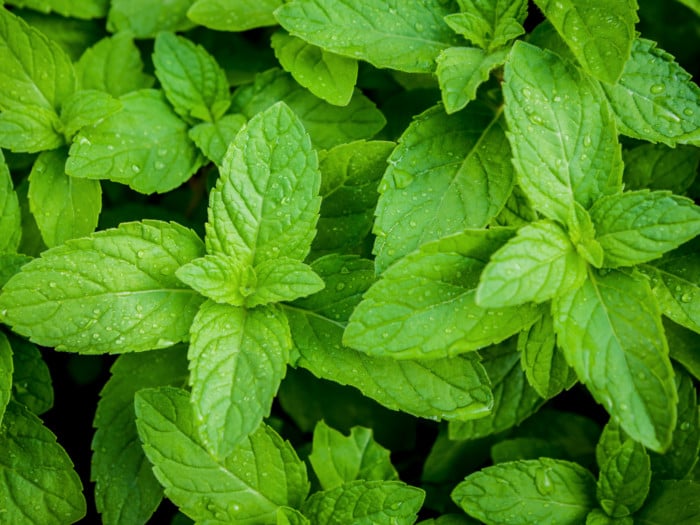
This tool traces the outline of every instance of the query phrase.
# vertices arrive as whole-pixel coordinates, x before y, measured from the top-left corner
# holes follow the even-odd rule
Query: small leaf
[[[11,334],[8,337],[11,344],[13,353],[12,357],[14,368],[12,379],[12,397],[35,414],[41,415],[53,407],[54,395],[50,371],[39,350],[35,345]]]
[[[63,125],[63,132],[68,141],[82,128],[86,126],[95,124],[118,111],[121,107],[121,102],[103,91],[83,89],[75,93],[66,100],[61,108],[60,119]]]
[[[215,122],[202,122],[194,126],[188,131],[188,135],[197,146],[208,159],[214,162],[217,166],[221,166],[227,149],[229,145],[234,139],[239,131],[246,123],[246,118],[239,114],[229,114],[222,117]]]
[[[21,226],[21,216],[18,197],[13,188],[13,183],[9,169],[5,161],[4,156],[0,150],[0,253],[13,253],[17,251],[22,233]],[[5,283],[0,282],[0,287]]]
[[[243,306],[247,297],[253,293],[256,287],[256,276],[254,271],[241,265],[233,257],[217,254],[195,259],[180,267],[176,272],[178,279],[206,297],[218,303],[229,304],[235,306]]]
[[[170,0],[166,5],[159,0],[111,0],[107,21],[107,30],[113,33],[124,31],[129,31],[137,38],[155,38],[160,31],[183,31],[191,28],[195,25],[187,18],[187,12],[191,5],[193,0]]]
[[[260,262],[255,268],[256,280],[257,284],[254,293],[244,299],[246,308],[250,308],[275,302],[290,301],[316,293],[324,287],[324,282],[313,270],[310,266],[287,256]]]
[[[195,0],[192,4],[187,13],[188,18],[198,24],[219,31],[244,31],[255,28],[276,25],[277,22],[273,14],[274,10],[281,5],[282,0]]]
[[[600,470],[597,488],[597,496],[602,507],[610,517],[625,517],[638,510],[642,505],[648,493],[651,476],[650,460],[649,456],[641,444],[631,439],[626,439],[620,447],[608,452]]]
[[[462,12],[451,14],[445,17],[445,22],[456,32],[462,35],[476,45],[487,51],[492,51],[506,44],[511,40],[526,32],[522,26],[527,15],[527,2],[520,0],[502,3],[498,1],[488,0],[476,0],[468,3],[460,2]]]
[[[5,110],[0,113],[0,147],[7,149],[14,152],[35,153],[40,151],[49,150],[62,146],[65,142],[63,135],[58,131],[61,127],[59,119],[55,112],[38,106],[29,106],[15,110],[13,109]]]

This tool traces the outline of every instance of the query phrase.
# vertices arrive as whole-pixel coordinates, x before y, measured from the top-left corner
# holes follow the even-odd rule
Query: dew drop
[[[662,84],[653,84],[650,88],[650,92],[653,94],[660,94],[664,92],[666,87]]]
[[[687,108],[683,110],[684,115],[688,116],[689,117],[694,115],[694,111],[690,108]]]
[[[591,137],[587,135],[584,137],[583,144],[586,147],[590,147],[592,143]]]
[[[536,488],[539,493],[543,495],[548,495],[552,493],[554,489],[554,485],[549,477],[546,469],[541,469],[536,471],[535,476],[535,482]]]
[[[691,425],[690,424],[688,421],[683,421],[685,422],[681,423],[680,428],[683,431],[687,431],[689,430]]]
[[[146,253],[142,250],[138,250],[136,254],[138,258],[143,258],[145,254]]]
[[[681,297],[681,302],[686,303],[690,303],[692,300],[692,294],[688,293],[684,293]]]
[[[141,170],[141,169],[138,165],[134,164],[131,166],[131,170],[135,173],[139,173]]]
[[[529,98],[532,94],[531,90],[528,88],[522,88],[521,92],[522,94],[525,98]]]
[[[341,282],[336,285],[336,291],[342,291],[345,287],[345,283],[344,283]]]
[[[53,281],[52,281],[48,283],[49,287],[51,288],[55,288],[57,285],[57,283]]]

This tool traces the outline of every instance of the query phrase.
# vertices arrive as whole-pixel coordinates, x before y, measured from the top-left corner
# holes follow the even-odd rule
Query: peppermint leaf
[[[60,118],[63,125],[63,133],[69,141],[79,130],[85,126],[95,124],[114,113],[118,111],[121,107],[121,103],[103,91],[93,90],[82,90],[75,93],[66,100],[61,108]]]
[[[156,0],[111,0],[107,21],[107,30],[113,33],[124,31],[129,31],[137,38],[152,38],[162,31],[183,31],[191,28],[195,25],[187,18],[187,12],[194,0],[173,0],[166,4]]]
[[[11,109],[2,111],[0,115],[0,146],[14,152],[35,153],[40,151],[53,149],[62,146],[66,140],[60,132],[61,124],[58,117],[54,111],[38,106],[27,106],[27,107],[15,110]]]
[[[22,233],[21,226],[21,217],[18,198],[13,188],[13,182],[3,154],[0,150],[0,253],[12,253],[17,251]]]
[[[678,194],[683,194],[691,185],[697,174],[697,170],[700,163],[700,149],[688,146],[679,146],[671,148],[661,144],[643,144],[630,150],[623,151],[623,157],[625,166],[624,177],[626,189],[637,190],[648,188],[652,190],[668,190]]]
[[[225,255],[209,255],[193,260],[179,268],[176,272],[178,279],[206,297],[216,302],[238,306],[244,306],[247,297],[253,293],[256,287],[256,279],[255,272],[243,266],[235,258]]]
[[[642,508],[635,514],[634,519],[635,524],[646,525],[661,525],[671,520],[672,523],[680,525],[691,525],[697,522],[700,517],[700,483],[689,481],[671,480],[667,481],[659,481],[652,484],[647,500]]]
[[[246,123],[246,118],[239,114],[230,114],[222,117],[215,122],[201,122],[188,130],[188,135],[197,146],[208,159],[214,162],[217,166],[221,166],[227,149],[240,130]]]
[[[12,360],[14,369],[12,376],[12,397],[35,414],[41,415],[53,407],[54,395],[50,371],[39,350],[35,345],[11,334],[8,336],[12,349]]]
[[[65,17],[73,17],[82,19],[103,18],[107,13],[107,8],[108,4],[107,0],[85,0],[77,3],[70,0],[11,0],[5,3],[19,7],[32,9],[44,13],[54,12]]]
[[[0,332],[0,420],[1,422],[7,406],[11,399],[13,380],[13,350],[7,338],[4,333]]]
[[[244,31],[255,28],[276,25],[277,22],[273,14],[274,10],[282,4],[281,0],[195,0],[192,4],[187,13],[188,18],[196,23],[218,31]]]
[[[525,32],[522,26],[527,15],[527,3],[522,0],[502,3],[497,0],[478,0],[467,2],[459,2],[462,12],[449,15],[445,17],[445,21],[452,29],[483,49],[490,52],[507,43]]]
[[[256,283],[255,292],[245,299],[245,307],[250,308],[275,302],[290,301],[310,295],[324,288],[324,281],[315,273],[311,267],[299,261],[286,257],[281,257],[277,259],[262,262],[255,267]]]

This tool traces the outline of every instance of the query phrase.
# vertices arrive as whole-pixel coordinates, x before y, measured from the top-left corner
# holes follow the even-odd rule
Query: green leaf
[[[440,51],[454,44],[456,37],[442,19],[449,13],[448,5],[438,0],[425,0],[421,2],[411,2],[368,0],[349,2],[345,0],[294,0],[281,6],[275,13],[277,20],[291,34],[329,51],[354,58],[365,60],[378,68],[390,68],[402,71],[428,73],[434,69],[434,61]]]
[[[374,211],[378,200],[377,186],[386,168],[386,159],[396,144],[386,141],[357,141],[337,146],[319,155],[319,168],[322,175],[320,193],[322,200],[319,220],[317,226],[318,232],[312,244],[312,250],[318,253],[330,251],[341,252],[350,251],[361,243],[371,231]]]
[[[665,191],[655,191],[641,190],[603,197],[592,206],[590,212],[597,233],[596,238],[604,250],[604,266],[611,267],[629,266],[650,261],[675,248],[700,234],[700,209],[689,199],[677,196]]]
[[[476,98],[479,86],[487,80],[492,70],[504,64],[508,53],[506,49],[499,50],[492,53],[488,53],[479,48],[459,47],[451,47],[442,51],[436,60],[437,64],[436,72],[440,86],[445,111],[450,114],[463,109],[468,103]]]
[[[384,271],[391,263],[427,242],[471,228],[483,228],[503,207],[513,187],[514,171],[510,158],[503,120],[484,104],[474,101],[463,111],[449,117],[439,105],[418,115],[399,140],[399,144],[389,158],[389,166],[380,187],[381,194],[377,207],[374,231],[376,238],[374,250],[378,272]]]
[[[634,525],[634,519],[630,516],[619,518],[613,518],[609,516],[600,508],[595,508],[587,515],[585,525]]]
[[[143,72],[143,64],[139,50],[134,43],[132,34],[126,30],[109,37],[104,38],[85,51],[76,64],[76,73],[82,89],[92,89],[107,92],[116,98],[129,92],[151,87],[153,83],[153,77]]]
[[[372,430],[364,427],[352,427],[349,437],[328,426],[323,420],[316,424],[313,435],[313,447],[309,460],[321,484],[322,490],[330,490],[356,480],[364,480],[368,481],[377,480],[398,480],[398,474],[390,461],[390,451],[380,445],[374,440]]]
[[[489,525],[499,525],[505,523],[516,525],[523,524],[543,525],[548,524],[582,523],[587,513],[597,505],[595,497],[595,481],[589,471],[575,463],[547,458],[504,463],[485,468],[469,476],[453,490],[452,498],[464,511]]]
[[[65,17],[73,17],[83,19],[102,18],[106,16],[107,12],[108,0],[84,0],[80,2],[74,2],[70,0],[10,0],[5,3],[22,8],[29,8],[44,13],[54,12]]]
[[[238,135],[226,154],[217,184],[210,194],[209,217],[207,224],[206,246],[209,253],[223,253],[236,258],[241,264],[255,266],[261,262],[284,256],[302,261],[308,253],[314,234],[320,203],[318,195],[320,180],[316,154],[300,120],[284,103],[278,103],[255,116]]]
[[[48,40],[42,33],[28,25],[25,21],[4,9],[0,9],[0,66],[0,84],[3,88],[0,92],[0,111],[12,110],[24,112],[28,115],[43,110],[42,114],[51,113],[55,115],[64,101],[75,91],[76,85],[74,70],[69,57],[57,44]]]
[[[514,45],[505,67],[504,95],[505,99],[505,113],[511,133],[509,139],[512,147],[518,182],[537,210],[546,216],[566,224],[570,221],[575,201],[587,208],[602,196],[617,193],[621,188],[622,165],[621,152],[612,115],[597,83],[573,65],[553,53],[519,41]]]
[[[113,33],[124,31],[131,31],[136,38],[152,38],[162,31],[183,31],[191,28],[195,25],[187,18],[187,12],[194,0],[172,0],[167,3],[156,0],[111,0],[107,21],[107,30]]]
[[[255,28],[275,25],[278,24],[272,12],[282,4],[281,0],[195,0],[187,13],[188,18],[196,23],[218,31],[244,31]]]
[[[64,170],[68,150],[62,149],[42,152],[37,158],[29,176],[29,204],[44,241],[48,247],[54,247],[68,240],[89,235],[96,229],[102,205],[102,193],[99,181],[69,177]]]
[[[60,131],[61,125],[58,117],[54,111],[38,106],[27,106],[23,108],[5,110],[0,113],[0,146],[14,152],[34,153],[59,147],[65,143],[65,138]]]
[[[677,525],[692,525],[697,523],[700,518],[700,483],[689,481],[674,481],[660,481],[652,484],[650,492],[644,506],[634,515],[634,523],[640,525],[664,525],[670,523]]]
[[[548,0],[534,0],[537,5],[562,37],[585,71],[594,77],[609,84],[614,84],[619,80],[630,54],[635,36],[635,25],[638,20],[636,11],[638,7],[636,0],[597,0],[593,1],[573,0],[558,1]]]
[[[262,307],[250,310],[209,302],[201,307],[191,326],[191,341],[188,356],[190,363],[193,408],[202,444],[218,458],[225,458],[258,427],[265,416],[269,415],[271,405],[284,374],[289,357],[291,342],[287,320],[283,313],[275,307]]]
[[[587,265],[584,259],[578,255],[568,236],[556,222],[545,220],[532,223],[519,229],[516,235],[492,255],[489,262],[483,270],[476,293],[476,303],[483,307],[495,307],[514,306],[528,302],[542,302],[580,286],[585,279]]]
[[[2,288],[12,276],[19,272],[23,265],[32,260],[32,258],[23,254],[11,253],[0,253],[0,288]]]
[[[321,100],[295,82],[291,75],[278,69],[272,69],[257,75],[252,85],[240,87],[233,95],[233,107],[235,111],[243,114],[250,119],[279,101],[288,105],[300,119],[315,145],[324,149],[329,149],[337,145],[356,140],[371,138],[387,124],[385,118],[369,98],[357,90],[348,105],[341,107],[333,105]]]
[[[58,525],[77,522],[86,515],[86,502],[82,492],[83,487],[70,459],[62,447],[57,443],[54,434],[43,425],[40,419],[23,406],[14,402],[9,402],[2,423],[0,437],[0,462],[2,474],[0,484],[0,507],[3,511],[3,521],[10,523],[40,523],[50,525]]]
[[[36,415],[41,415],[53,407],[54,395],[50,371],[39,350],[35,345],[11,334],[8,337],[12,348],[13,354],[12,358],[14,367],[12,378],[12,396],[14,400],[22,404]]]
[[[283,31],[276,31],[271,38],[271,44],[277,58],[284,69],[289,72],[298,83],[316,96],[334,105],[344,106],[349,103],[353,95],[355,84],[357,80],[358,68],[357,60],[332,53],[308,43],[301,39],[290,35]]]
[[[399,481],[369,481],[360,480],[350,482],[330,490],[316,492],[303,504],[302,512],[311,519],[314,524],[323,525],[350,523],[357,525],[409,525],[415,522],[417,513],[422,505],[425,495],[422,490]]]
[[[166,96],[178,114],[188,121],[202,120],[212,122],[222,117],[230,105],[229,87],[225,72],[216,61],[203,47],[173,33],[161,32],[156,36],[153,57],[156,75]]]
[[[225,458],[217,459],[210,454],[198,438],[195,420],[187,392],[170,387],[143,390],[136,394],[135,405],[138,429],[146,455],[153,465],[154,474],[165,488],[166,496],[189,516],[198,521],[209,523],[275,523],[277,509],[282,506],[300,507],[309,490],[306,468],[289,443],[284,441],[269,427],[263,424],[253,434],[246,438]]]
[[[574,202],[574,214],[572,223],[569,224],[569,236],[574,244],[579,255],[595,268],[602,268],[604,260],[604,253],[603,248],[596,238],[596,232],[594,224],[589,211],[583,208],[579,203]]]
[[[229,145],[234,139],[239,131],[246,123],[246,118],[239,114],[230,114],[222,117],[215,122],[201,122],[188,130],[188,135],[197,146],[208,159],[214,162],[217,166],[221,166],[227,149]]]
[[[13,182],[7,165],[4,156],[0,150],[0,253],[8,252],[12,253],[16,252],[19,245],[22,232],[21,227],[21,217],[18,198],[13,188]]]
[[[103,91],[90,89],[88,90],[81,90],[68,97],[64,103],[61,110],[60,117],[63,127],[63,132],[67,140],[70,140],[79,130],[85,126],[95,124],[121,109],[121,102]]]
[[[599,273],[590,272],[589,277],[580,288],[554,300],[552,311],[559,342],[569,363],[596,400],[604,406],[630,436],[652,450],[663,452],[670,445],[672,432],[676,424],[676,410],[677,396],[659,309],[647,281],[640,277],[613,270]],[[609,381],[613,375],[616,381]]]
[[[488,230],[471,230],[424,245],[418,250],[400,260],[384,272],[381,279],[369,289],[351,317],[343,337],[344,344],[373,356],[412,359],[447,357],[474,350],[502,340],[530,325],[538,316],[538,307],[532,304],[509,308],[489,309],[479,307],[475,301],[478,278],[491,253],[514,234],[510,229],[492,229]]]
[[[697,333],[689,330],[664,317],[663,321],[665,333],[669,344],[670,355],[673,360],[681,364],[696,379],[700,380],[700,356],[696,349],[697,345],[696,341]]]
[[[527,2],[520,0],[503,3],[497,0],[476,0],[468,3],[459,1],[462,12],[449,15],[445,17],[445,22],[456,32],[462,35],[476,45],[487,51],[492,51],[506,44],[511,40],[526,32],[522,26],[527,15]]]
[[[277,518],[276,525],[311,525],[311,522],[298,510],[288,507],[278,507],[276,518]]]
[[[1,422],[7,406],[10,401],[12,395],[13,377],[13,350],[7,338],[4,333],[0,332],[0,422]]]
[[[92,179],[106,179],[128,185],[135,190],[142,193],[167,192],[177,187],[189,178],[200,166],[201,160],[196,148],[187,135],[187,125],[177,117],[160,92],[155,90],[141,90],[126,94],[120,99],[123,105],[121,110],[93,126],[83,128],[72,144],[66,166],[67,173],[71,176]]]
[[[454,440],[475,439],[499,433],[521,423],[539,409],[544,401],[530,385],[520,366],[520,357],[516,347],[516,339],[512,338],[502,343],[492,346],[479,352],[481,356],[481,363],[491,381],[491,387],[493,394],[493,406],[490,413],[484,417],[468,421],[449,421],[449,437]]]
[[[146,523],[162,500],[163,489],[154,476],[138,437],[135,421],[134,396],[140,389],[167,385],[184,386],[188,374],[187,370],[186,347],[179,346],[171,349],[123,355],[118,358],[111,367],[111,376],[102,389],[93,424],[96,430],[92,442],[91,478],[95,483],[95,502],[104,523],[113,525],[122,524]]]
[[[668,190],[679,195],[685,193],[695,180],[700,162],[700,149],[688,146],[679,146],[673,149],[661,144],[642,144],[632,149],[623,151],[623,156],[625,167],[624,175],[625,187],[629,190],[645,189],[658,190]]]
[[[324,286],[323,280],[315,273],[311,267],[299,261],[286,257],[281,257],[277,259],[264,260],[255,267],[255,271],[257,283],[254,293],[245,298],[245,306],[249,308],[270,303],[295,300],[300,297],[305,297],[321,290]]]
[[[202,300],[200,296],[184,286],[174,275],[176,269],[190,260],[202,255],[204,250],[202,243],[192,231],[175,224],[156,221],[145,221],[138,223],[124,223],[118,228],[97,232],[89,237],[73,240],[44,252],[41,257],[28,263],[5,286],[0,297],[0,318],[18,333],[29,337],[33,342],[60,350],[84,353],[114,353],[140,351],[166,347],[187,339],[189,326]]]
[[[238,261],[231,256],[216,254],[195,259],[180,267],[176,272],[178,279],[206,297],[218,303],[229,304],[235,306],[244,306],[247,297],[255,291],[256,285],[256,275],[252,268],[242,266]]]
[[[697,129],[700,125],[700,87],[692,81],[691,76],[675,62],[671,55],[656,47],[656,42],[639,38],[634,41],[631,56],[618,83],[614,85],[602,85],[615,115],[618,127],[622,134],[652,142],[660,142],[673,147],[677,144],[698,143]]]
[[[519,333],[517,346],[521,356],[521,364],[529,383],[541,397],[548,399],[553,398],[564,390],[571,388],[577,379],[574,370],[570,368],[561,350],[556,344],[556,336],[553,326],[553,320],[550,314],[546,313],[529,328]]]

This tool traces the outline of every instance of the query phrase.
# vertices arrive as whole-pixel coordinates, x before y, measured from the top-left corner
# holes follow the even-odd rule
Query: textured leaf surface
[[[642,278],[616,271],[603,274],[592,272],[581,287],[555,300],[553,304],[553,314],[558,340],[570,365],[576,370],[578,376],[599,403],[603,404],[612,416],[618,418],[623,429],[633,438],[652,450],[663,451],[669,446],[673,429],[676,423],[676,409],[677,395],[659,311],[648,283]],[[613,375],[616,381],[609,381]]]
[[[203,253],[203,244],[192,231],[175,224],[156,221],[144,221],[140,223],[124,223],[119,228],[98,232],[89,237],[74,240],[45,252],[40,257],[27,264],[6,284],[0,297],[0,317],[18,333],[27,336],[38,344],[64,350],[84,353],[129,352],[162,348],[187,339],[189,326],[202,300],[201,296],[184,286],[173,274],[177,268]]]
[[[196,23],[218,31],[243,31],[259,27],[271,26],[277,24],[272,12],[283,2],[279,0],[195,0],[187,13],[188,18]]]
[[[229,87],[225,72],[204,48],[183,37],[163,32],[156,37],[153,58],[155,73],[168,99],[178,114],[186,120],[196,119],[213,122],[219,119],[226,111],[230,104]]]
[[[14,253],[18,248],[22,232],[21,227],[21,216],[18,197],[13,188],[13,182],[7,165],[4,156],[0,151],[0,253],[7,252]]]
[[[376,238],[374,249],[378,271],[383,271],[394,261],[425,243],[470,228],[482,228],[503,208],[513,186],[514,171],[508,155],[508,142],[505,135],[504,122],[486,105],[475,101],[460,113],[448,116],[441,107],[431,108],[416,118],[399,139],[399,144],[388,160],[389,164],[380,187],[381,194],[377,207],[374,231]]]
[[[66,100],[62,106],[60,114],[60,119],[63,125],[63,133],[69,141],[82,127],[96,123],[116,112],[121,108],[121,103],[109,94],[99,90],[83,89],[73,94]]]
[[[243,306],[247,296],[254,292],[256,284],[254,272],[238,263],[234,258],[226,255],[209,255],[193,260],[179,268],[176,272],[176,276],[183,282],[206,297],[216,302],[238,306]]]
[[[253,84],[238,89],[233,97],[233,108],[250,119],[279,101],[285,102],[301,120],[312,140],[319,148],[328,149],[340,144],[357,140],[371,138],[387,124],[385,118],[372,101],[358,91],[353,96],[348,104],[342,107],[330,104],[318,98],[295,82],[291,75],[278,69],[271,69],[256,76]]]
[[[202,122],[189,129],[188,135],[207,158],[212,161],[218,166],[221,166],[226,152],[229,145],[246,122],[246,118],[239,114],[229,114],[222,117],[215,122]]]
[[[270,303],[294,300],[298,298],[307,296],[319,291],[324,287],[324,282],[308,265],[288,257],[281,257],[277,259],[262,262],[255,267],[256,279],[256,287],[254,293],[246,297],[245,306],[249,308]]]
[[[630,150],[623,151],[623,157],[625,166],[624,177],[626,189],[635,190],[647,188],[653,190],[668,190],[680,195],[686,192],[696,178],[698,166],[700,162],[700,149],[688,146],[678,146],[674,148],[670,148],[662,144],[642,144]]]
[[[161,501],[163,493],[162,487],[154,476],[138,437],[135,421],[134,396],[141,389],[168,385],[179,386],[185,385],[188,373],[185,346],[179,346],[171,349],[123,355],[116,360],[111,369],[111,376],[102,389],[93,425],[96,429],[92,442],[91,478],[95,483],[95,502],[104,524],[113,525],[128,525],[136,523],[146,523]]]
[[[358,65],[355,59],[334,54],[288,34],[282,31],[278,31],[271,36],[271,44],[276,56],[283,68],[291,74],[297,82],[318,97],[334,105],[344,106],[351,101],[358,72]]]
[[[553,53],[522,42],[516,42],[505,67],[504,97],[506,118],[511,132],[509,136],[519,183],[538,211],[565,224],[569,222],[576,201],[586,209],[601,196],[618,192],[621,187],[622,166],[621,153],[613,118],[602,96],[599,85],[574,66]]]
[[[307,255],[313,238],[320,205],[319,189],[320,179],[316,154],[300,120],[285,104],[279,103],[256,115],[238,135],[226,154],[217,184],[210,194],[209,219],[206,225],[206,242],[208,253],[224,253],[237,259],[241,264],[253,266],[265,261],[283,256],[301,260]]]
[[[321,484],[322,490],[330,490],[352,481],[359,480],[398,480],[398,474],[390,461],[390,451],[380,445],[374,440],[372,430],[364,427],[352,427],[349,437],[330,427],[323,421],[319,421],[314,429],[312,451],[309,456],[309,460]]]
[[[83,518],[86,512],[86,504],[80,479],[74,469],[70,459],[62,447],[56,442],[56,438],[42,423],[40,419],[18,403],[10,402],[4,415],[0,435],[0,469],[2,473],[0,484],[0,509],[6,523],[40,523],[50,525],[58,525],[75,522]]]
[[[636,0],[596,0],[592,1],[574,0],[559,1],[547,0],[536,0],[535,2],[559,33],[586,72],[598,79],[610,84],[615,84],[620,77],[630,54],[635,36],[635,25],[638,20],[636,12],[638,6]]]
[[[446,5],[437,0],[423,0],[419,2],[364,0],[350,2],[346,0],[295,0],[285,4],[274,13],[278,21],[290,33],[318,46],[338,54],[365,60],[379,68],[387,67],[408,72],[431,72],[434,68],[434,60],[441,50],[450,46],[457,39],[442,18],[449,13]]]
[[[284,441],[268,426],[262,425],[250,436],[246,438],[225,458],[215,459],[198,439],[195,422],[187,391],[168,387],[143,390],[137,394],[135,403],[139,436],[144,444],[144,451],[154,467],[154,473],[165,489],[166,496],[189,516],[199,521],[213,524],[236,523],[276,523],[275,512],[280,506],[300,507],[309,490],[306,469],[289,443]]]
[[[153,90],[141,90],[124,95],[121,99],[123,106],[121,110],[94,126],[83,128],[76,137],[70,149],[66,169],[67,174],[77,177],[93,179],[106,179],[125,184],[142,193],[161,193],[174,189],[190,177],[200,165],[201,160],[195,146],[188,137],[186,124],[176,116],[159,91]]]
[[[11,344],[13,353],[12,358],[14,369],[12,377],[12,395],[15,400],[22,404],[36,415],[41,415],[53,407],[54,395],[50,371],[39,350],[35,345],[23,339],[10,334],[8,337]]]
[[[590,213],[597,233],[596,237],[604,251],[604,265],[610,267],[629,266],[653,260],[700,234],[700,209],[689,199],[677,196],[665,191],[656,191],[640,190],[601,198],[592,206]]]
[[[13,374],[13,350],[8,339],[4,333],[0,332],[0,421],[2,421],[2,417],[9,402],[12,394]]]
[[[191,326],[191,341],[188,356],[190,363],[193,408],[202,442],[217,458],[225,458],[258,427],[265,416],[269,415],[271,405],[286,369],[291,343],[286,317],[277,308],[265,307],[250,310],[207,302],[200,309]]]
[[[187,17],[187,12],[194,0],[174,0],[164,3],[159,0],[111,0],[107,21],[107,30],[113,33],[117,33],[121,31],[129,31],[137,38],[152,38],[162,31],[181,31],[189,29],[194,25]]]
[[[38,106],[28,106],[21,109],[13,109],[5,110],[0,113],[0,147],[7,149],[14,152],[34,153],[59,147],[64,144],[65,138],[57,131],[61,126],[58,117],[54,111]]]
[[[503,340],[534,322],[537,316],[537,306],[529,304],[515,308],[486,309],[478,306],[475,301],[478,278],[492,252],[513,235],[512,229],[492,229],[488,230],[471,230],[427,244],[391,266],[367,292],[350,319],[343,338],[345,344],[373,356],[389,356],[399,359],[413,359],[446,357],[477,349]]]
[[[567,234],[556,223],[549,221],[538,221],[525,226],[519,230],[515,236],[493,254],[482,273],[476,293],[476,302],[483,307],[494,307],[513,306],[527,302],[543,302],[555,296],[579,286],[586,277],[586,261],[578,255]]]
[[[452,499],[469,514],[489,525],[512,524],[545,524],[582,523],[587,513],[597,505],[595,494],[595,482],[590,472],[575,463],[547,458],[504,463],[486,468],[469,476],[453,490]]]
[[[692,525],[700,520],[700,483],[689,481],[674,481],[659,481],[653,484],[646,503],[634,517],[635,524],[644,525],[660,525],[670,522],[679,525]]]
[[[525,32],[522,25],[527,15],[527,2],[520,0],[505,2],[490,0],[475,0],[468,3],[460,1],[461,12],[448,15],[445,19],[446,23],[456,32],[462,35],[474,44],[487,51],[492,51],[505,44]]]
[[[358,525],[409,525],[415,522],[417,512],[421,507],[426,494],[422,490],[399,481],[365,481],[361,480],[347,483],[334,489],[316,492],[304,503],[302,510],[315,524],[324,525],[351,523]]]
[[[614,85],[602,85],[611,104],[621,133],[633,137],[654,142],[661,142],[670,146],[691,142],[696,144],[699,140],[697,131],[700,126],[700,87],[691,80],[691,76],[675,62],[671,55],[658,48],[653,41],[639,38],[634,41],[631,56],[618,83]]]

